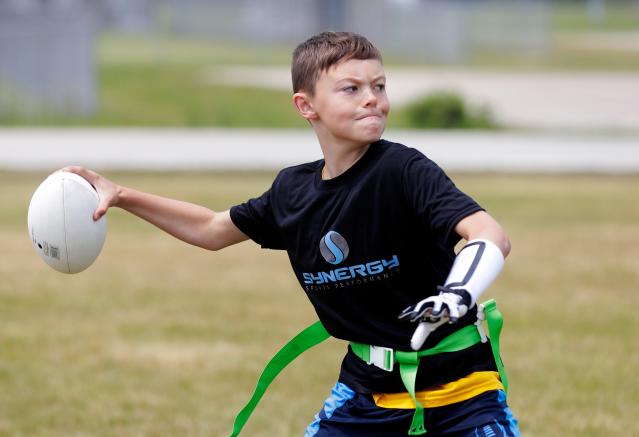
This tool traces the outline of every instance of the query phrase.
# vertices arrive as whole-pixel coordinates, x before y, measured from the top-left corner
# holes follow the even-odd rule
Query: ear
[[[304,118],[308,120],[312,120],[317,118],[317,114],[314,109],[312,100],[309,95],[303,92],[298,92],[293,95],[293,103],[298,113]]]

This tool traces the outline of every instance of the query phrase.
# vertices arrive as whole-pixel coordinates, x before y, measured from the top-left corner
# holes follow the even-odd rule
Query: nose
[[[368,107],[375,106],[377,103],[377,97],[373,88],[369,87],[368,87],[365,93],[364,100],[364,107]]]

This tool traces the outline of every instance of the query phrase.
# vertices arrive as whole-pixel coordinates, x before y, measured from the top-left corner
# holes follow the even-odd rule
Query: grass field
[[[250,241],[214,254],[188,246],[119,210],[110,211],[108,240],[98,261],[84,273],[70,276],[52,271],[35,255],[26,232],[26,210],[31,193],[46,174],[0,172],[0,235],[3,251],[0,265],[0,436],[128,436],[155,435],[228,436],[234,415],[248,399],[264,363],[289,338],[316,318],[294,279],[284,253],[261,250]],[[510,403],[526,436],[570,436],[639,435],[635,406],[639,357],[636,346],[639,269],[639,204],[639,176],[570,176],[455,174],[459,186],[480,201],[508,230],[514,247],[505,271],[486,297],[497,297],[506,318],[503,353],[511,381]],[[299,436],[320,407],[336,377],[345,345],[334,339],[305,354],[275,382],[244,431],[245,436]],[[274,175],[266,173],[110,173],[111,177],[124,184],[222,209],[265,190]]]

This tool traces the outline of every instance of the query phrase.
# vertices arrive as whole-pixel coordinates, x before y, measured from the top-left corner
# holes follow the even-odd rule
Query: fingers
[[[440,293],[440,295],[429,297],[419,302],[415,306],[410,306],[403,310],[398,317],[401,320],[405,320],[413,322],[420,321],[411,339],[411,348],[418,351],[432,332],[445,323],[456,323],[458,319],[466,314],[467,310],[467,306],[459,303],[461,299],[459,295],[452,293]]]
[[[58,171],[64,171],[77,174],[85,179],[92,185],[96,188],[96,182],[99,176],[96,172],[92,171],[81,166],[66,166]]]
[[[423,345],[430,334],[432,332],[442,325],[450,321],[453,321],[452,317],[458,317],[459,315],[455,310],[451,311],[450,305],[439,296],[432,296],[417,303],[416,305],[408,307],[402,311],[398,317],[401,320],[407,320],[413,322],[419,321],[420,322],[415,330],[410,342],[412,350],[419,350]]]
[[[466,314],[467,310],[467,306],[463,304],[461,296],[455,293],[440,293],[438,303],[441,305],[433,310],[433,317],[439,317],[446,312],[450,322],[451,323],[456,323],[458,319]]]
[[[431,298],[428,298],[423,300],[412,306],[410,306],[405,309],[399,314],[398,319],[403,320],[414,322],[430,316],[433,306],[433,302]]]
[[[455,323],[458,319],[466,314],[468,309],[467,306],[460,302],[461,298],[458,294],[452,293],[442,293],[437,296],[432,296],[422,300],[413,306],[409,306],[400,313],[398,317],[399,319],[413,322],[422,321],[433,323],[437,322],[442,319],[446,319],[451,323]]]
[[[461,308],[454,302],[449,299],[443,298],[441,296],[432,296],[419,302],[415,306],[410,306],[405,309],[399,314],[398,319],[413,322],[423,321],[425,322],[434,323],[444,319],[452,323],[456,323],[459,318],[466,314],[466,307]]]
[[[432,296],[419,302],[413,306],[410,306],[403,310],[398,317],[398,319],[412,322],[423,321],[427,321],[434,322],[439,320],[442,316],[446,316],[448,313],[448,306],[437,296]]]
[[[407,321],[411,321],[411,322],[415,321],[420,317],[420,313],[415,309],[415,306],[409,306],[400,313],[398,317],[399,320]]]
[[[450,320],[450,323],[454,323],[458,320],[460,315],[459,313],[459,309],[457,305],[450,305],[448,308],[448,316]]]
[[[431,319],[436,319],[438,320],[443,317],[448,317],[452,320],[455,314],[457,314],[455,305],[451,305],[447,302],[441,299],[437,299],[433,308],[432,314],[431,315]]]
[[[445,311],[449,308],[448,307],[445,302],[440,299],[439,296],[437,296],[433,298],[433,307],[432,311],[431,318],[439,318],[443,313]]]
[[[428,326],[429,324],[425,322],[421,322],[417,327],[411,339],[410,345],[413,350],[419,350],[422,346],[432,330]]]
[[[106,200],[105,199],[101,199],[97,209],[94,212],[93,216],[93,220],[96,221],[100,219],[101,217],[105,215],[109,207]]]
[[[87,180],[94,188],[98,194],[99,200],[98,206],[94,212],[92,218],[96,221],[103,217],[111,206],[116,206],[118,201],[118,187],[110,181],[99,174],[93,171],[80,166],[66,166],[58,171],[65,171],[77,174]]]
[[[411,305],[403,310],[398,316],[399,321],[400,320],[411,320],[414,316],[416,304],[415,306]]]
[[[443,318],[435,323],[423,322],[419,323],[411,339],[411,348],[414,350],[419,350],[423,345],[426,340],[430,334],[439,327],[447,322],[448,320],[447,318]]]

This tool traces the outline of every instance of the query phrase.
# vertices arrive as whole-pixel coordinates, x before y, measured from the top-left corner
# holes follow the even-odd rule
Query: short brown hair
[[[355,33],[347,32],[323,32],[310,38],[296,47],[293,53],[291,70],[293,86],[293,92],[304,91],[313,94],[316,82],[320,74],[338,63],[352,59],[358,59],[362,60],[375,59],[382,61],[381,54],[377,48],[363,36]]]

